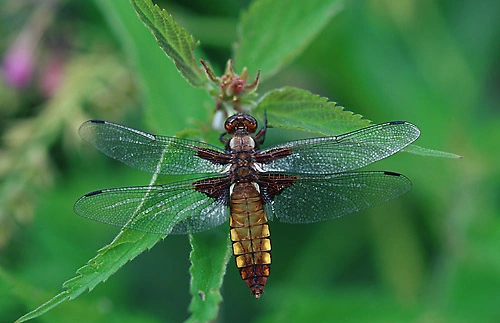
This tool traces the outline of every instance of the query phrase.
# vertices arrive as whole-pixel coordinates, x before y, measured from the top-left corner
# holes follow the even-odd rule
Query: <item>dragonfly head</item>
[[[228,118],[225,123],[225,129],[228,134],[233,134],[240,130],[248,131],[248,133],[255,133],[258,126],[257,122],[255,118],[249,115],[241,113],[238,113]]]

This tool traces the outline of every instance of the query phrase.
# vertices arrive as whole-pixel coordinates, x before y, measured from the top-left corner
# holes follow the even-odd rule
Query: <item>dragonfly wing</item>
[[[273,200],[272,207],[275,216],[279,221],[289,223],[313,223],[333,219],[378,205],[403,195],[411,189],[411,183],[409,179],[400,174],[389,172],[373,172],[349,172],[323,176],[307,175],[300,175],[286,179],[282,177],[282,189],[278,188],[274,189],[268,187],[265,191],[270,193],[270,200]]]
[[[358,169],[396,153],[417,139],[420,133],[419,129],[411,123],[400,121],[396,121],[372,126],[339,136],[315,138],[292,141],[257,152],[257,161],[262,163],[262,171],[273,173],[308,174],[331,174]]]
[[[225,152],[217,147],[200,142],[173,137],[157,136],[110,122],[94,120],[90,120],[82,124],[79,130],[80,136],[86,141],[105,154],[130,166],[140,170],[155,173],[175,175],[196,174],[218,174],[225,170],[225,164],[229,163],[229,158]],[[209,162],[208,157],[213,160]]]
[[[74,211],[81,216],[112,225],[155,234],[183,234],[204,231],[220,225],[228,220],[228,209],[225,200],[225,195],[218,198],[211,197],[204,193],[195,190],[192,180],[168,185],[160,185],[136,187],[129,187],[106,189],[95,191],[82,196],[74,205]],[[220,179],[207,179],[217,181]]]

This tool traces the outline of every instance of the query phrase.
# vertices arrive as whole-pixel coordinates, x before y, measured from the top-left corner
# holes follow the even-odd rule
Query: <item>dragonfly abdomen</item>
[[[230,234],[232,242],[233,253],[235,257],[236,265],[240,272],[241,277],[251,290],[254,295],[259,298],[264,289],[267,280],[270,273],[271,257],[271,247],[270,234],[268,222],[263,206],[262,199],[259,192],[254,183],[236,183],[233,188],[231,197],[230,208],[231,213],[230,220]]]

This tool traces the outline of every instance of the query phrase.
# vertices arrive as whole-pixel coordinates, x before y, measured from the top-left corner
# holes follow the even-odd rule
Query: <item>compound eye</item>
[[[234,133],[235,129],[235,116],[232,116],[228,118],[225,123],[225,129],[228,134]]]
[[[244,118],[244,123],[245,127],[250,133],[254,133],[257,129],[258,125],[256,119],[253,117],[249,115],[245,115]]]
[[[245,124],[247,129],[250,133],[254,133],[256,131],[257,127],[257,123],[255,119],[253,118],[245,120]]]

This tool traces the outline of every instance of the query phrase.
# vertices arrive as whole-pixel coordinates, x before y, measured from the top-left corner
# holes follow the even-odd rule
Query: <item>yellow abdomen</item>
[[[240,272],[240,276],[246,283],[258,299],[263,291],[270,273],[271,255],[271,245],[268,221],[263,206],[262,199],[259,192],[253,183],[235,183],[233,189],[230,202],[230,234],[232,242],[233,253],[236,261],[236,265]]]

